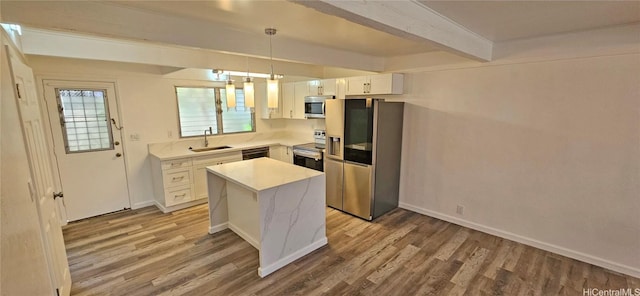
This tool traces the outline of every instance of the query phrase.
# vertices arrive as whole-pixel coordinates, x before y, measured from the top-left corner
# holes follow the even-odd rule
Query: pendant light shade
[[[245,108],[255,108],[254,93],[254,85],[252,80],[250,77],[246,77],[244,81],[244,85],[243,86],[244,90]]]
[[[227,80],[226,89],[226,99],[227,107],[228,109],[237,107],[236,106],[236,102],[235,85],[234,85],[232,80]]]
[[[271,74],[269,79],[267,79],[267,96],[268,108],[273,109],[277,109],[278,107],[279,88],[278,81],[275,77],[273,70],[273,66],[272,43],[272,36],[276,34],[277,30],[274,28],[265,28],[265,34],[269,35],[270,60],[271,62]]]
[[[279,90],[278,80],[273,77],[270,78],[272,79],[267,79],[267,94],[268,108],[274,108],[272,109],[278,108],[278,104]]]

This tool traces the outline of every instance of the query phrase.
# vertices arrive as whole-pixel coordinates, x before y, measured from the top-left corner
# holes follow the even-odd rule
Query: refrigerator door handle
[[[344,162],[348,164],[364,167],[370,167],[370,165],[369,164],[365,164],[356,162],[350,161],[345,160]]]
[[[343,161],[343,159],[339,157],[334,156],[326,154],[323,156],[327,159],[333,160],[336,161]]]

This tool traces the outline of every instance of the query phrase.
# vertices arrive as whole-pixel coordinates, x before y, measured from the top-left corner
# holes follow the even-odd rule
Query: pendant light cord
[[[272,36],[276,34],[277,30],[274,28],[266,28],[265,30],[265,34],[269,35],[269,45],[271,69],[271,74],[270,79],[276,79],[273,77],[275,77],[273,69],[273,57],[272,40]]]
[[[249,58],[247,55],[246,59],[247,73],[247,78],[251,77],[250,76],[249,67]]]
[[[272,46],[272,34],[270,34],[269,37],[270,56],[271,68],[271,79],[274,79],[273,64]]]

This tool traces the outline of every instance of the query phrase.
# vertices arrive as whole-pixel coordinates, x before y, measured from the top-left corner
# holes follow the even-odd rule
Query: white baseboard
[[[156,205],[156,201],[154,200],[147,200],[149,201],[138,202],[132,205],[132,209],[138,209],[142,208]]]
[[[323,246],[327,244],[328,241],[326,237],[323,237],[315,242],[297,251],[292,254],[285,257],[265,267],[258,267],[258,273],[260,277],[264,277],[283,267],[300,258]]]
[[[213,226],[210,226],[209,229],[208,233],[211,234],[213,234],[219,232],[228,228],[228,223],[227,222]]]
[[[576,251],[530,238],[487,226],[479,224],[455,217],[415,206],[400,201],[399,207],[408,210],[472,229],[500,237],[561,255],[591,264],[635,277],[640,277],[640,269],[614,262],[584,253]]]
[[[230,229],[239,236],[249,243],[254,247],[259,250],[260,250],[260,245],[259,241],[252,237],[248,234],[233,224],[229,222],[228,223],[228,228]]]
[[[209,200],[205,199],[198,199],[200,200],[191,201],[186,203],[180,204],[173,206],[167,207],[163,206],[160,202],[156,201],[152,202],[164,213],[167,213],[183,209],[197,205],[205,203]]]

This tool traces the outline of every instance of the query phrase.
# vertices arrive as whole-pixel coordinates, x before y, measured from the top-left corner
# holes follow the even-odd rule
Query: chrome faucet
[[[208,143],[209,145],[207,138],[207,130],[211,135],[213,134],[212,131],[212,127],[207,128],[209,129],[204,130],[204,147],[208,147]]]

